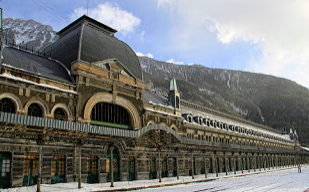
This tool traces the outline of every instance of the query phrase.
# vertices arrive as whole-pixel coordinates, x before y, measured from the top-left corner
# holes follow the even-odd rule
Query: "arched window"
[[[131,128],[131,118],[129,114],[126,109],[120,106],[108,103],[100,102],[95,105],[92,110],[91,117],[91,123],[96,124],[107,126],[122,128]]]
[[[0,100],[0,111],[11,113],[15,113],[16,111],[15,105],[14,104],[11,99],[5,98],[4,98]]]
[[[54,119],[58,120],[62,120],[66,121],[68,119],[67,116],[66,112],[62,109],[61,108],[57,108],[54,112]]]
[[[38,104],[35,103],[31,104],[28,108],[28,115],[30,116],[43,117],[43,113],[42,109]]]

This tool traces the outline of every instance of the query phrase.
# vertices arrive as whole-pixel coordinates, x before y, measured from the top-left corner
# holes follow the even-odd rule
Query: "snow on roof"
[[[301,148],[307,151],[309,151],[309,148],[307,147],[300,146]]]
[[[1,77],[9,78],[10,79],[19,81],[35,85],[43,87],[52,89],[57,90],[64,92],[75,94],[78,94],[75,91],[63,89],[58,87],[46,84],[41,83],[37,83],[29,80],[18,77],[12,75],[7,73],[2,73],[4,74],[0,74],[0,78]]]

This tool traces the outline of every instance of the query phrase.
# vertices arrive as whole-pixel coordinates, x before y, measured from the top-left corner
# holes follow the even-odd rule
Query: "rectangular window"
[[[95,175],[97,174],[98,166],[98,157],[96,156],[88,156],[87,165],[87,171],[89,174],[93,174]]]
[[[65,159],[66,159],[64,154],[53,154],[52,159],[52,168],[51,175],[54,176],[60,176],[65,175]]]
[[[39,154],[37,153],[26,153],[25,156],[23,170],[23,176],[27,176],[38,175],[38,168],[39,158]]]

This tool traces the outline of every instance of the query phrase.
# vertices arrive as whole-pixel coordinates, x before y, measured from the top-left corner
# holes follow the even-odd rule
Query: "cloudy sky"
[[[309,0],[303,0],[112,0],[31,0],[1,0],[0,5],[3,9],[3,17],[11,17],[29,19],[33,19],[44,24],[48,24],[58,31],[87,12],[87,3],[88,1],[88,16],[92,17],[97,20],[118,30],[116,37],[129,44],[138,55],[144,55],[162,61],[166,61],[178,64],[200,64],[206,67],[239,70],[269,74],[290,79],[304,86],[309,88]]]

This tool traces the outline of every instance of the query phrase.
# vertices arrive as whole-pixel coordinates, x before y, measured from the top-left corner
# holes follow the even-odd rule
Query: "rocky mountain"
[[[168,93],[169,78],[175,77],[181,94],[181,98],[227,113],[244,118],[248,120],[275,128],[292,127],[296,128],[298,132],[300,141],[304,145],[309,146],[309,116],[309,90],[289,80],[272,76],[247,72],[208,68],[201,65],[177,65],[169,63],[157,61],[153,59],[145,57],[139,57],[144,73],[145,82],[149,85],[151,84],[153,89],[164,93]],[[25,45],[29,48],[33,47],[37,50],[41,49],[53,42],[58,38],[50,26],[43,25],[33,20],[28,20],[7,18],[3,20],[3,28],[6,36],[17,44]]]
[[[52,27],[47,25],[43,25],[33,20],[26,20],[18,18],[4,18],[3,21],[3,30],[5,34],[8,41],[17,45],[27,46],[28,48],[32,48],[37,51],[37,50],[41,50],[51,43],[57,40],[56,32],[54,31],[53,31]]]
[[[181,94],[181,98],[227,113],[237,116],[240,116],[248,120],[266,125],[273,128],[294,127],[298,130],[300,141],[309,145],[309,116],[309,90],[290,80],[285,79],[272,76],[247,72],[208,68],[200,65],[179,65],[157,61],[153,59],[145,57],[140,57],[145,81],[152,84],[154,89],[168,94],[168,87],[169,79],[173,77],[176,78],[178,87]]]

